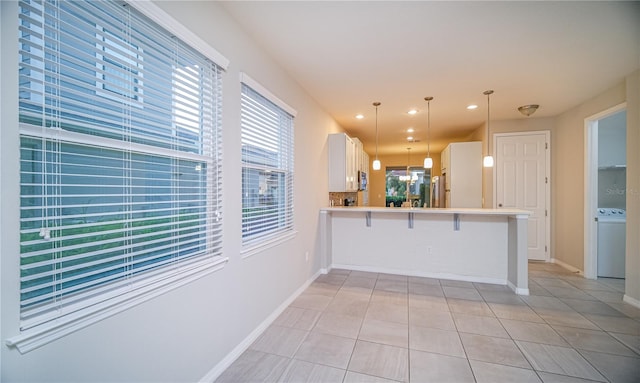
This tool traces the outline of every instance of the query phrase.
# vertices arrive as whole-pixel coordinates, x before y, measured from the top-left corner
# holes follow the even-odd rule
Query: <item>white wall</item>
[[[593,97],[589,100],[557,116],[555,128],[552,132],[552,187],[552,227],[554,240],[553,253],[555,258],[580,270],[584,270],[584,191],[585,183],[584,174],[585,160],[584,156],[585,128],[585,118],[589,117],[624,102],[626,98],[624,82],[620,82],[611,88]]]
[[[382,213],[374,211],[371,216],[371,227],[366,227],[364,212],[331,211],[331,257],[334,266],[340,268],[411,275],[489,283],[507,284],[508,272],[508,216],[460,214],[460,230],[454,230],[454,214],[428,214],[414,213],[413,227],[409,228],[407,214],[399,209],[393,211]]]
[[[2,367],[0,380],[9,382],[32,381],[172,381],[197,381],[206,375],[287,299],[320,269],[317,255],[318,209],[327,204],[327,166],[326,135],[342,130],[272,59],[244,33],[217,2],[158,2],[159,6],[197,34],[230,60],[223,87],[224,163],[224,255],[230,257],[227,266],[222,270],[23,355],[5,345],[4,340],[18,333],[19,217],[17,103],[17,7],[14,1],[2,1],[0,5],[2,20],[0,74],[1,105],[0,114],[0,184],[2,188],[0,203],[0,256]],[[240,108],[239,72],[245,72],[298,112],[295,122],[295,225],[298,232],[294,239],[244,259],[240,255],[241,244],[240,195],[241,185],[239,112]],[[311,260],[304,261],[307,250]]]
[[[622,110],[610,116],[604,118],[598,121],[598,167],[622,165],[626,165],[626,111]]]
[[[640,69],[625,79],[626,89],[627,115],[627,196],[626,205],[627,211],[626,262],[625,299],[640,308],[640,152],[637,148],[640,148]]]
[[[627,207],[626,294],[636,305],[640,304],[640,155],[637,149],[640,145],[640,71],[636,71],[623,80],[571,109],[555,117],[539,118],[533,117],[515,120],[493,121],[491,127],[492,133],[551,130],[551,244],[553,257],[579,270],[584,270],[584,163],[584,119],[627,101],[627,123],[626,127],[627,155],[626,203]],[[485,170],[485,182],[484,186],[485,206],[491,207],[493,190],[492,170]],[[470,140],[484,140],[484,126],[477,129],[471,136]]]

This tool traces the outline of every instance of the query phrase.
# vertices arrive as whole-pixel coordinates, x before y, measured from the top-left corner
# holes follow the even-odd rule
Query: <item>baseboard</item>
[[[638,300],[629,296],[630,295],[625,294],[623,297],[623,301],[635,307],[640,309],[640,300]]]
[[[328,273],[326,269],[320,270],[309,279],[288,298],[261,323],[239,344],[203,377],[198,382],[205,383],[214,382],[240,355],[245,352],[254,341],[268,328],[289,305],[320,275]]]
[[[526,295],[526,296],[530,295],[530,292],[528,288],[519,288],[517,287],[512,283],[508,281],[507,282],[507,286],[518,295]]]
[[[342,269],[356,271],[360,271],[378,273],[384,273],[420,277],[424,277],[440,279],[445,279],[472,282],[494,284],[503,285],[507,285],[507,280],[505,279],[480,277],[446,273],[417,272],[414,270],[394,269],[379,267],[362,266],[338,264],[332,264],[330,269]]]
[[[577,273],[579,275],[584,276],[584,274],[583,270],[581,270],[555,258],[551,258],[551,263],[557,264],[562,267],[573,273]]]

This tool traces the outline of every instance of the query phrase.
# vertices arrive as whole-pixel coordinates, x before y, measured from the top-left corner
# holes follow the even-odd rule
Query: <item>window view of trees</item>
[[[430,182],[430,170],[419,167],[386,167],[386,206],[401,207],[403,203],[410,202],[411,206],[418,207],[430,206],[429,196],[430,194],[429,188]]]
[[[275,235],[281,235],[293,230],[293,127],[294,117],[243,82],[242,87],[241,127],[242,131],[242,236],[244,244],[257,243]]]

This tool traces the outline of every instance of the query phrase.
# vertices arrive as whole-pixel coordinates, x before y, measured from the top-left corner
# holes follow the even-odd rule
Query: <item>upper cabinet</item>
[[[359,188],[358,172],[366,168],[368,162],[364,162],[362,144],[357,138],[352,138],[344,133],[329,134],[328,141],[329,173],[329,192],[356,192]]]
[[[368,154],[364,151],[362,142],[357,138],[352,138],[355,144],[356,166],[357,171],[367,173],[369,172],[368,166],[369,168],[369,158]]]

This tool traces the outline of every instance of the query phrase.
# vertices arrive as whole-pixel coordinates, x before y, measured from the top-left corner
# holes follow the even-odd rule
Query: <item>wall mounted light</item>
[[[376,109],[376,123],[375,127],[376,131],[376,156],[374,161],[373,162],[372,166],[373,170],[380,170],[381,166],[381,164],[378,158],[378,107],[382,104],[379,102],[374,102],[373,105]]]
[[[430,102],[434,98],[429,96],[424,98],[427,102],[428,105],[427,108],[428,123],[427,128],[427,156],[424,160],[424,165],[423,165],[425,169],[431,169],[433,166],[433,160],[430,156]]]
[[[486,131],[487,149],[485,157],[483,159],[483,167],[493,167],[494,163],[494,160],[491,154],[490,147],[490,95],[495,92],[492,90],[488,90],[482,93],[487,96],[487,121],[486,125],[487,125]]]

